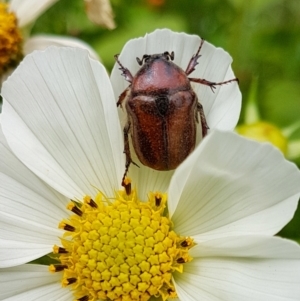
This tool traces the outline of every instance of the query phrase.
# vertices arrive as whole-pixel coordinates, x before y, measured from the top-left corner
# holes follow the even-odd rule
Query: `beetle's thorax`
[[[172,89],[175,92],[181,90],[187,90],[191,89],[190,83],[185,73],[182,69],[172,62],[160,55],[152,55],[144,64],[133,78],[131,93],[136,94],[144,94],[153,93],[161,91],[165,91],[168,93],[172,93]]]

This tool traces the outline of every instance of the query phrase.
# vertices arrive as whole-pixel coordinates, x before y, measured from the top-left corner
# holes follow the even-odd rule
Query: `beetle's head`
[[[165,52],[161,54],[156,54],[150,55],[144,54],[142,58],[143,59],[137,58],[139,57],[136,58],[139,65],[141,66],[145,63],[150,61],[151,60],[159,59],[172,60],[173,62],[174,58],[174,51],[173,51],[170,53],[166,51],[167,52]]]

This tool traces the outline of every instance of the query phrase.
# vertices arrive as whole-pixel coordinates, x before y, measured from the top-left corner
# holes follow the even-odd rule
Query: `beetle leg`
[[[125,178],[127,174],[131,163],[139,167],[134,161],[132,161],[130,152],[129,139],[128,135],[129,133],[131,123],[128,121],[123,130],[124,142],[124,152],[126,156],[125,171],[122,180],[122,186],[125,187]]]
[[[121,75],[123,75],[127,81],[131,83],[133,79],[133,77],[130,71],[122,65],[118,58],[119,55],[115,55],[114,57],[116,61],[119,65],[121,67],[118,69],[122,71]]]
[[[199,47],[196,53],[197,54],[194,54],[190,60],[185,72],[186,74],[187,75],[188,75],[194,71],[195,70],[195,66],[198,65],[198,60],[201,55],[199,54],[201,49],[204,42],[204,39],[201,39],[201,42]]]
[[[207,134],[207,130],[209,129],[204,112],[202,104],[199,102],[197,103],[196,112],[196,121],[199,122],[198,118],[197,113],[199,113],[201,122],[202,132],[202,137],[205,137]]]
[[[228,84],[228,83],[236,81],[238,84],[239,82],[238,78],[236,78],[222,82],[218,82],[218,83],[205,80],[206,79],[194,78],[189,78],[190,81],[198,83],[209,86],[214,93],[214,89],[216,89],[216,86],[221,85]]]
[[[125,126],[123,130],[124,140],[124,152],[126,156],[126,160],[125,169],[124,175],[122,181],[122,186],[124,181],[124,180],[128,171],[131,161],[132,161],[130,152],[129,141],[128,135],[130,128],[130,123],[128,120],[128,122]]]
[[[120,95],[118,99],[117,106],[118,107],[119,105],[122,109],[122,103],[125,99],[129,90],[130,90],[131,86],[130,84]]]

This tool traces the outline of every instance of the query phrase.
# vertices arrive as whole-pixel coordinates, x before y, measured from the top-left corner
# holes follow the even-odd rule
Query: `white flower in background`
[[[113,19],[113,12],[111,6],[110,1],[106,0],[84,0],[85,2],[86,8],[86,12],[90,20],[96,24],[102,26],[106,27],[109,29],[113,29],[116,27],[115,23]]]
[[[167,195],[161,187],[139,186],[136,178],[132,176],[132,183],[138,191],[145,191],[140,199],[134,192],[129,196],[119,190],[124,167],[122,131],[119,122],[114,93],[104,67],[98,62],[89,58],[87,52],[79,49],[50,47],[45,51],[28,55],[9,79],[4,83],[2,93],[4,101],[1,118],[2,130],[0,137],[0,294],[0,300],[114,300],[149,300],[150,296],[174,297],[178,300],[235,301],[298,301],[300,297],[300,247],[294,242],[273,236],[293,217],[300,193],[300,175],[296,166],[285,160],[281,153],[268,144],[261,144],[242,138],[231,132],[213,131],[176,170],[170,182]],[[54,274],[49,273],[48,266],[25,264],[52,252],[60,254],[61,262],[49,268]],[[149,178],[149,183],[157,183],[156,179]]]
[[[40,1],[34,0],[10,0],[6,1],[1,0],[1,3],[7,3],[9,10],[9,11],[13,12],[17,19],[19,28],[23,28],[33,22],[43,13],[51,6],[59,0],[38,0]]]
[[[20,0],[2,1],[0,0],[0,85],[21,61],[23,57],[34,50],[41,50],[51,45],[77,47],[87,49],[92,57],[96,59],[99,59],[95,51],[87,44],[75,38],[44,35],[39,35],[29,38],[28,26],[32,23],[45,11],[58,0]]]
[[[174,62],[185,71],[191,58],[197,51],[201,41],[199,36],[173,32],[167,29],[163,29],[154,31],[144,37],[131,40],[125,45],[120,54],[119,60],[134,76],[141,66],[137,63],[136,58],[142,58],[144,54],[154,54],[174,51]],[[238,122],[241,108],[241,94],[237,82],[233,82],[228,84],[217,87],[214,92],[207,86],[195,83],[191,83],[192,87],[203,107],[209,129],[233,130]],[[236,78],[231,67],[232,59],[230,55],[221,48],[217,48],[211,44],[205,41],[200,52],[201,57],[198,60],[198,64],[189,77],[200,78],[215,82],[221,82]],[[146,186],[151,189],[159,189],[164,191],[168,186],[171,177],[174,171],[161,172],[145,167],[141,168],[131,165],[129,169],[129,176],[136,178],[140,187]],[[119,65],[115,64],[111,74],[111,81],[116,97],[117,97],[128,87],[128,83],[121,74],[119,69]],[[119,109],[120,118],[123,127],[125,125],[126,119],[125,110]],[[197,145],[202,140],[200,124],[197,133]],[[141,167],[142,165],[132,151],[133,160]],[[143,189],[143,194],[147,192]]]

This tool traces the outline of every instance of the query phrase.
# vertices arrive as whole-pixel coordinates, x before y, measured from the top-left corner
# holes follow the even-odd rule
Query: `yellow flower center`
[[[22,38],[21,33],[17,25],[17,20],[15,14],[11,12],[8,12],[8,8],[7,4],[0,3],[0,76],[5,72],[11,67],[15,67],[20,61],[23,57],[22,52]]]
[[[287,139],[277,127],[269,123],[260,121],[255,123],[250,124],[246,124],[238,126],[236,129],[238,133],[244,136],[260,142],[269,142],[281,150],[284,155],[286,155],[287,151],[287,146],[288,142]]]
[[[62,286],[72,286],[76,300],[84,301],[91,300],[132,301],[148,301],[151,296],[160,297],[164,300],[177,297],[172,278],[173,271],[183,272],[183,264],[192,260],[187,251],[194,245],[192,238],[178,236],[172,229],[171,220],[167,217],[166,202],[167,194],[151,193],[147,202],[142,202],[138,199],[135,190],[129,196],[124,192],[118,192],[113,200],[108,199],[100,193],[96,195],[95,200],[88,196],[84,198],[83,205],[73,202],[68,205],[68,209],[75,213],[68,219],[61,222],[59,227],[66,231],[61,241],[62,247],[54,246],[54,253],[58,254],[61,265],[50,265],[50,271],[56,272],[63,271]]]

